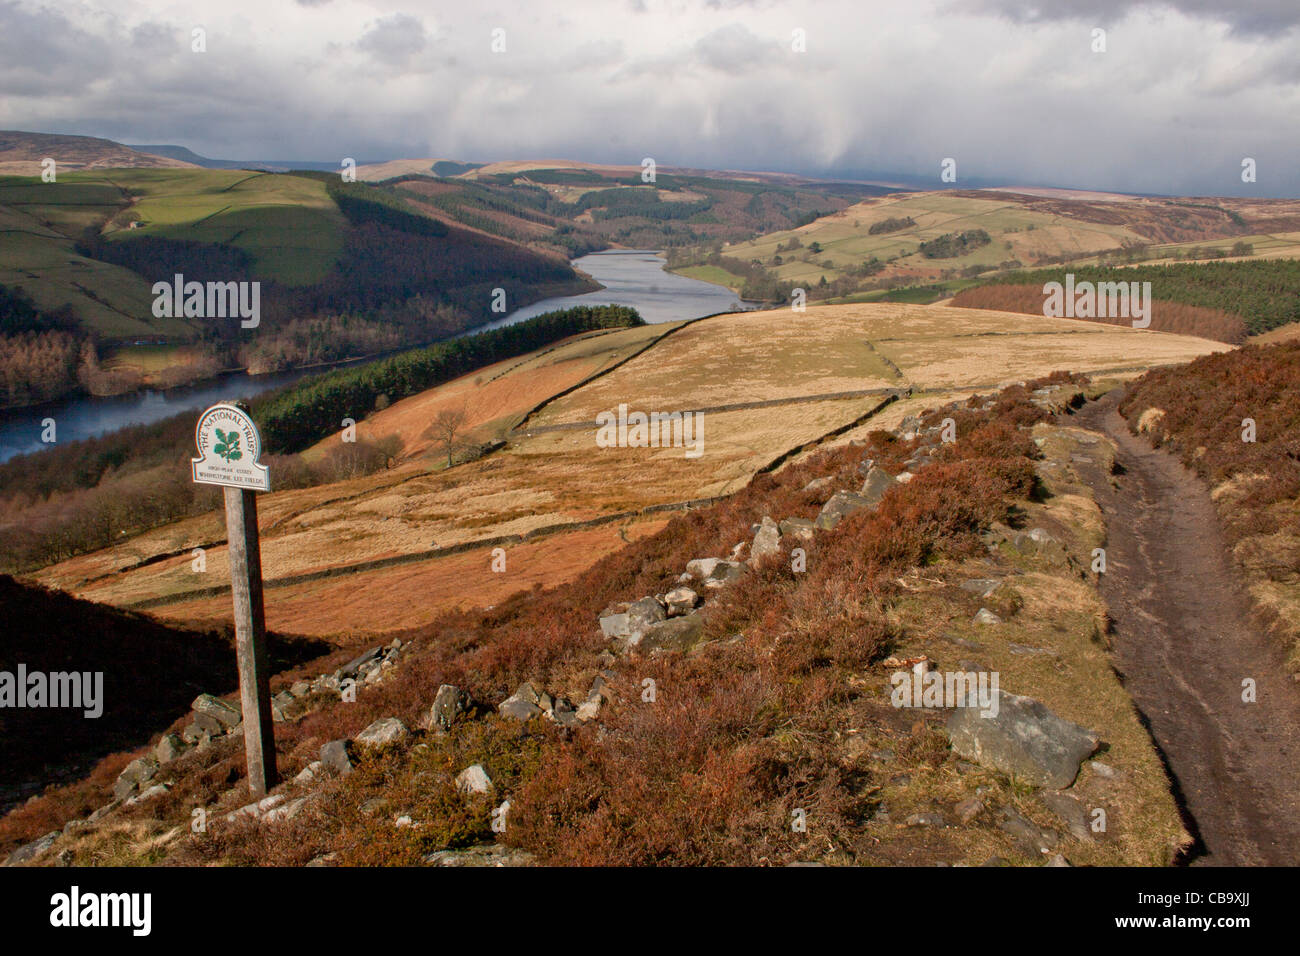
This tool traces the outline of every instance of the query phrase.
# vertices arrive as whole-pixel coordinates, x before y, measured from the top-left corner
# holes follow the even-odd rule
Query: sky
[[[472,160],[560,158],[639,165],[646,156],[662,166],[793,171],[826,176],[939,178],[943,159],[955,159],[958,184],[1046,185],[1183,195],[1300,196],[1300,0],[1093,0],[1028,3],[1009,0],[584,0],[372,2],[368,0],[229,0],[188,4],[159,0],[0,0],[0,128],[95,135],[127,143],[178,144],[215,159],[375,160],[409,156]],[[1242,182],[1242,162],[1254,159],[1256,182]],[[205,51],[194,51],[194,30],[203,30]]]

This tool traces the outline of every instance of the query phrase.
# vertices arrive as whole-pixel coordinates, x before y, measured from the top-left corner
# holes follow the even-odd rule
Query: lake
[[[321,373],[328,369],[286,370],[254,377],[239,371],[197,385],[167,390],[146,390],[126,395],[106,397],[79,396],[38,406],[0,411],[0,461],[48,447],[41,440],[44,419],[55,420],[57,441],[65,442],[103,435],[133,424],[148,424],[188,410],[200,410],[224,399],[248,397]],[[494,322],[469,330],[468,334],[509,325],[548,311],[579,305],[619,304],[636,308],[648,323],[664,323],[746,308],[735,294],[722,287],[663,271],[664,259],[652,250],[619,250],[592,254],[572,261],[573,266],[589,274],[607,288],[574,296],[550,298],[519,309]]]

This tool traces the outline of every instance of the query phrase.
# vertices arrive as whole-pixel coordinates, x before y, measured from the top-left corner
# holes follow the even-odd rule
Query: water
[[[188,410],[198,411],[224,399],[249,397],[324,371],[323,369],[294,370],[251,376],[243,372],[231,373],[198,385],[160,391],[152,390],[112,397],[80,396],[38,406],[0,411],[0,463],[15,456],[49,447],[41,441],[44,419],[54,418],[59,443],[107,434],[130,425],[151,423]],[[550,298],[519,309],[490,324],[472,330],[467,334],[512,324],[542,313],[577,305],[619,304],[635,307],[649,324],[694,318],[744,308],[736,295],[725,288],[663,271],[664,259],[654,252],[637,250],[596,253],[574,260],[573,266],[591,275],[607,288],[575,296]]]
[[[745,305],[736,294],[723,287],[663,271],[664,259],[657,252],[641,250],[618,250],[591,254],[572,261],[574,267],[591,275],[607,288],[580,295],[545,299],[520,309],[475,331],[501,327],[553,310],[580,305],[624,305],[636,308],[646,323],[656,324],[745,309]]]

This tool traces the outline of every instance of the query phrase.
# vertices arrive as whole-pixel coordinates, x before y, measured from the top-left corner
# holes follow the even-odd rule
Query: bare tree
[[[468,410],[464,407],[457,409],[444,409],[438,412],[426,432],[446,453],[448,468],[453,465],[455,451],[459,445],[458,441],[468,422]]]

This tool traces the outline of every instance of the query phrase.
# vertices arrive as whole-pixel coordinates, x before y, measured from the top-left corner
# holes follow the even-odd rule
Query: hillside
[[[1232,248],[1243,241],[1261,256],[1294,254],[1300,234],[1300,203],[1292,200],[1171,199],[1091,194],[1073,197],[989,190],[956,190],[920,193],[901,193],[868,199],[794,229],[774,231],[742,243],[684,250],[670,261],[673,270],[782,302],[793,286],[804,287],[811,298],[832,300],[901,287],[940,283],[951,293],[976,276],[1056,263],[1096,264],[1100,260],[1123,262],[1232,254]],[[936,288],[929,299],[942,297]]]
[[[962,396],[1064,367],[1131,375],[1154,365],[1181,362],[1225,347],[1206,340],[1058,319],[908,305],[856,305],[718,316],[673,328],[634,329],[583,340],[504,368],[487,369],[377,412],[358,429],[365,441],[395,438],[407,444],[394,467],[341,483],[263,495],[263,561],[269,589],[268,620],[275,628],[314,634],[397,629],[427,622],[446,605],[414,598],[432,594],[458,606],[493,600],[515,573],[550,582],[590,561],[584,549],[559,566],[545,563],[557,549],[520,555],[509,578],[464,576],[466,564],[488,566],[492,546],[530,545],[603,526],[605,547],[692,501],[732,493],[783,457],[850,428],[862,435],[882,421],[923,409],[937,397]],[[106,550],[64,561],[39,572],[39,581],[106,603],[147,607],[176,620],[211,621],[227,613],[221,591],[225,565],[218,516],[206,515],[159,528]],[[704,410],[704,454],[688,459],[682,449],[593,449],[594,417],[623,403],[649,410]],[[505,447],[450,469],[421,427],[440,408],[466,408],[475,440],[506,439]],[[216,592],[189,570],[189,548],[209,547],[207,568]],[[386,599],[372,604],[354,601],[359,586]],[[320,455],[339,444],[334,438],[309,454]]]
[[[36,393],[50,398],[83,388],[97,394],[113,394],[146,385],[173,385],[210,375],[220,368],[245,367],[261,372],[399,349],[445,337],[492,318],[492,289],[503,288],[512,306],[594,288],[568,266],[566,247],[536,243],[503,229],[485,230],[463,223],[454,210],[440,219],[389,187],[345,183],[326,173],[282,174],[185,168],[66,172],[54,184],[23,177],[0,177],[0,283],[26,312],[66,313],[76,340],[67,345],[40,323],[16,323],[1,315],[5,335],[37,336],[46,350],[56,344],[72,354],[55,383],[28,350],[0,347],[1,371],[9,387],[0,403],[18,403]],[[240,319],[154,316],[152,286],[179,273],[192,281],[259,281],[260,312],[255,329],[240,326]]]
[[[232,636],[223,629],[211,631],[170,627],[149,617],[75,599],[61,593],[27,585],[0,574],[0,671],[13,675],[20,664],[30,673],[76,672],[82,674],[102,674],[102,684],[84,683],[85,702],[95,706],[32,710],[7,705],[0,713],[0,811],[6,811],[52,782],[80,778],[102,758],[117,751],[134,749],[147,741],[156,729],[185,713],[192,698],[204,688],[224,693],[238,687]],[[275,669],[301,664],[331,649],[320,642],[276,637],[271,642]]]
[[[1079,380],[1059,375],[968,403],[939,405],[861,443],[835,443],[799,463],[747,483],[724,501],[675,517],[668,527],[597,562],[569,584],[518,595],[491,608],[444,615],[335,670],[273,684],[284,717],[275,728],[284,782],[260,807],[248,804],[237,735],[217,733],[193,746],[180,719],[152,753],[142,747],[108,793],[109,767],[100,774],[102,809],[87,818],[68,790],[57,789],[0,822],[0,841],[11,847],[71,818],[66,834],[52,832],[23,852],[37,862],[327,865],[733,864],[928,865],[1164,865],[1189,844],[1157,755],[1112,668],[1104,631],[1105,610],[1085,569],[1101,517],[1073,469],[1078,458],[1108,454],[1095,438],[1052,423],[1048,410],[1082,402]],[[934,708],[899,707],[890,692],[913,665],[1002,675],[1002,718],[967,724]],[[1070,755],[996,755],[975,743],[987,728],[1035,723]],[[874,496],[814,530],[812,520],[864,481]],[[659,617],[620,637],[628,603],[645,595]],[[352,673],[363,679],[356,703],[340,703],[331,687]],[[207,826],[196,834],[188,824],[194,807],[205,808]],[[938,439],[945,415],[957,424],[954,444]],[[745,563],[691,561],[728,552]],[[1087,825],[1097,807],[1110,822],[1099,831]]]
[[[43,159],[54,158],[59,170],[105,169],[110,168],[192,168],[195,164],[180,158],[154,154],[105,139],[85,136],[41,133],[0,129],[0,175],[41,176]]]

